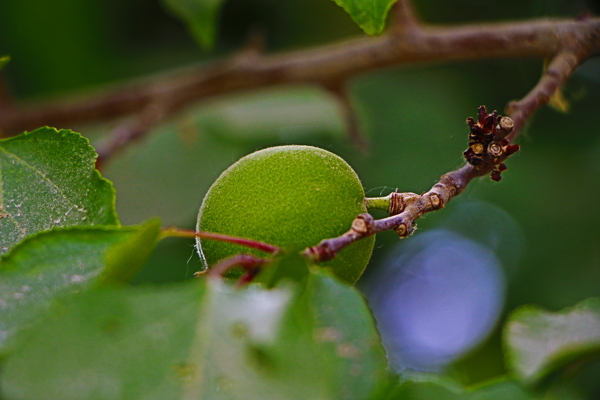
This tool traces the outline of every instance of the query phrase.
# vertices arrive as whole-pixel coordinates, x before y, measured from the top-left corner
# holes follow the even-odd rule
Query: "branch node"
[[[265,46],[265,35],[263,30],[258,27],[254,27],[250,32],[246,43],[231,60],[233,65],[238,65],[238,66],[254,64],[264,52]]]
[[[444,204],[439,194],[432,192],[431,192],[427,194],[430,204],[430,209],[433,210],[438,210],[444,207]]]
[[[409,237],[415,230],[416,232],[416,226],[411,223],[402,223],[397,226],[393,228],[394,232],[402,239]]]
[[[421,196],[414,193],[409,192],[401,193],[396,189],[396,191],[390,194],[390,204],[388,212],[389,216],[399,214],[404,211],[409,204]]]
[[[399,35],[405,35],[405,34],[418,31],[419,26],[419,22],[415,15],[409,0],[399,0],[391,7],[392,21],[391,30],[392,28],[392,34]]]
[[[389,215],[396,215],[400,213],[404,210],[403,193],[400,193],[397,188],[396,191],[390,194],[390,202],[388,212]]]
[[[330,241],[326,240],[321,241],[321,242],[315,246],[309,247],[302,251],[301,254],[313,261],[316,262],[328,261],[332,259],[336,256],[336,252],[330,247]]]
[[[355,232],[360,235],[368,235],[372,231],[372,227],[374,219],[369,213],[364,213],[359,215],[354,219],[352,223],[351,230]]]

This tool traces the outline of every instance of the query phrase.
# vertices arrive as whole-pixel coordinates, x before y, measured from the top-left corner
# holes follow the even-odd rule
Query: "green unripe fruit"
[[[245,156],[224,171],[211,187],[205,197],[198,216],[197,229],[251,239],[276,245],[288,252],[299,252],[307,247],[316,245],[323,239],[338,236],[350,229],[352,222],[356,216],[367,211],[364,202],[365,193],[357,175],[343,159],[332,153],[316,147],[292,145],[268,148]],[[331,268],[336,275],[352,284],[360,277],[370,258],[374,244],[374,236],[356,242],[345,248],[332,260],[319,265]],[[240,253],[265,254],[234,244],[216,241],[197,239],[197,248],[206,265],[212,265],[224,258]]]

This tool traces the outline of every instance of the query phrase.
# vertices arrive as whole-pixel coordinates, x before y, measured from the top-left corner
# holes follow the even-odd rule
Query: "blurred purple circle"
[[[481,342],[493,328],[502,310],[504,301],[505,281],[500,261],[488,247],[451,231],[440,229],[418,235],[400,243],[384,261],[377,274],[368,281],[365,293],[373,312],[392,366],[396,369],[438,370]]]

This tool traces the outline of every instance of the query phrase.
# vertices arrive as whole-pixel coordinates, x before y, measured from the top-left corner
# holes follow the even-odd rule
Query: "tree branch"
[[[146,135],[151,128],[158,124],[169,116],[169,105],[165,104],[151,104],[130,120],[118,126],[100,143],[96,145],[96,151],[98,155],[96,163],[96,168],[100,169],[102,164],[112,155],[121,148],[138,139]]]
[[[539,82],[523,99],[509,103],[506,108],[506,112],[513,120],[515,124],[515,128],[512,134],[507,139],[513,142],[520,131],[520,129],[536,109],[548,103],[552,96],[564,85],[578,65],[589,55],[579,49],[575,48],[573,49],[566,49],[557,54],[552,60],[544,72]]]
[[[403,0],[395,5],[396,23],[384,36],[369,38],[360,38],[311,49],[266,56],[256,51],[243,51],[227,59],[170,73],[145,81],[116,86],[102,92],[78,98],[52,99],[44,102],[23,104],[15,107],[0,107],[0,130],[5,137],[46,125],[63,127],[141,114],[158,103],[164,112],[158,120],[163,120],[188,105],[217,95],[287,83],[312,83],[326,86],[375,69],[402,64],[442,62],[473,59],[538,57],[556,60],[540,83],[538,93],[509,108],[516,124],[515,135],[531,111],[543,103],[547,93],[564,82],[577,64],[589,56],[600,52],[600,18],[589,18],[582,20],[534,20],[518,22],[481,24],[455,27],[440,27],[419,25],[408,7],[409,3]],[[105,150],[104,158],[147,131],[147,123],[134,123],[127,127],[116,130]],[[139,122],[146,117],[133,118]]]
[[[314,261],[320,262],[332,259],[345,247],[363,238],[388,230],[394,230],[402,239],[411,235],[414,231],[414,221],[424,214],[433,211],[443,208],[453,197],[461,193],[473,178],[488,174],[491,170],[478,170],[470,164],[466,164],[459,169],[443,175],[438,182],[427,192],[421,195],[413,193],[401,193],[395,192],[390,195],[390,212],[395,206],[397,214],[386,218],[376,220],[368,213],[359,215],[353,222],[350,230],[338,237],[323,240],[318,245],[304,249],[303,254]]]
[[[346,135],[350,142],[359,150],[366,153],[369,146],[369,142],[364,136],[360,128],[358,119],[347,88],[344,82],[335,82],[335,84],[329,84],[326,88],[335,98],[340,108],[345,124]]]
[[[377,220],[367,213],[359,215],[353,222],[350,230],[338,237],[326,239],[315,246],[306,249],[301,253],[316,262],[331,260],[345,247],[363,238],[388,230],[393,230],[402,238],[410,236],[415,230],[415,221],[426,213],[441,209],[454,197],[461,193],[474,178],[491,174],[492,180],[500,180],[500,173],[507,168],[504,163],[508,157],[518,150],[518,145],[511,145],[506,138],[513,130],[514,123],[510,118],[499,116],[496,111],[488,115],[484,105],[478,109],[478,118],[476,123],[471,117],[467,119],[470,128],[469,147],[464,153],[467,163],[458,169],[442,176],[439,181],[427,192],[422,194],[393,192],[388,197],[388,209],[389,217]],[[366,199],[367,205],[376,208],[382,208],[382,199]]]

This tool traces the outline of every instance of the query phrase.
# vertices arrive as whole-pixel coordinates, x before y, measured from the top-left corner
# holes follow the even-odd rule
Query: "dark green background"
[[[340,112],[330,96],[316,87],[289,87],[213,99],[193,107],[153,131],[151,136],[121,152],[102,172],[116,184],[120,216],[124,224],[136,224],[151,216],[162,217],[164,224],[192,228],[202,196],[219,173],[239,157],[264,146],[290,143],[318,145],[342,155],[361,177],[369,196],[379,196],[395,188],[419,193],[428,189],[440,175],[461,165],[467,138],[465,117],[474,116],[480,104],[502,111],[508,101],[522,97],[537,83],[543,60],[487,60],[447,64],[404,66],[362,75],[349,82],[361,126],[373,145],[368,155],[359,153],[344,140]],[[223,7],[217,49],[209,54],[199,49],[180,22],[168,15],[157,0],[113,0],[93,1],[67,0],[0,1],[0,54],[12,56],[5,73],[15,94],[22,100],[86,91],[109,83],[226,56],[241,46],[251,30],[258,29],[265,33],[267,51],[285,51],[362,34],[347,15],[330,0],[229,0]],[[510,268],[506,312],[523,303],[536,303],[554,310],[600,293],[600,138],[597,117],[600,101],[600,60],[592,59],[577,71],[564,90],[572,109],[567,115],[546,107],[536,113],[520,136],[522,150],[508,161],[509,168],[500,184],[484,178],[472,183],[463,195],[442,211],[419,221],[419,229],[431,229],[453,215],[461,202],[487,202],[507,212],[518,226],[502,234],[513,238],[499,256],[520,261]],[[462,0],[455,1],[423,0],[414,2],[421,17],[433,23],[475,23],[496,20],[520,20],[535,17],[570,17],[598,4],[555,0],[486,1]],[[189,278],[200,266],[190,240],[170,239],[162,243],[138,280],[159,282]],[[456,373],[468,383],[493,375],[503,370],[495,334],[488,343],[455,367]],[[118,121],[95,126],[60,126],[79,131],[97,143]],[[370,274],[376,273],[377,262],[398,239],[390,232],[379,235]],[[472,216],[471,238],[488,229],[485,213]]]

